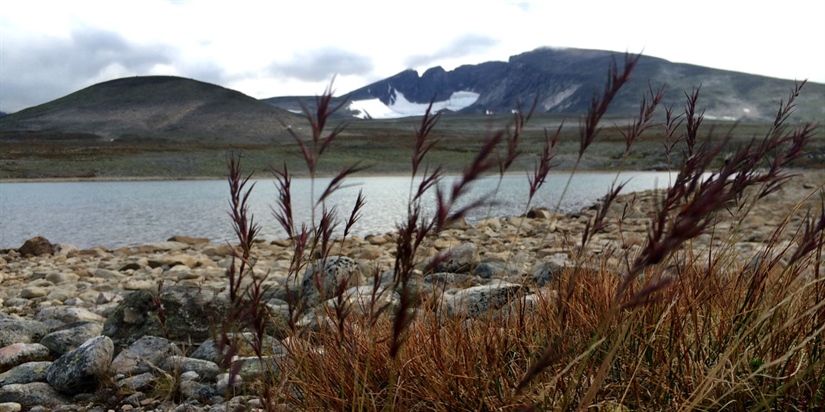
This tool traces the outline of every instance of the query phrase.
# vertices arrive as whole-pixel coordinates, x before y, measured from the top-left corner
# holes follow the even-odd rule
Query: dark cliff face
[[[378,98],[383,104],[392,105],[400,91],[409,102],[427,104],[433,97],[437,101],[447,100],[453,92],[468,91],[480,94],[478,100],[472,105],[463,109],[460,113],[508,112],[516,107],[516,101],[528,106],[537,97],[539,101],[538,110],[544,112],[577,114],[586,112],[594,94],[603,90],[610,65],[615,61],[621,69],[625,58],[623,53],[595,50],[542,48],[510,57],[509,62],[488,62],[476,65],[463,65],[449,72],[440,67],[430,68],[419,76],[415,70],[407,70],[352,92],[345,97],[354,101]],[[792,81],[714,69],[694,65],[674,63],[656,57],[642,56],[633,72],[630,83],[616,96],[609,114],[635,116],[642,97],[649,89],[668,85],[664,103],[680,107],[683,103],[685,93],[700,85],[709,116],[744,120],[771,121],[778,100],[784,98],[793,85]],[[825,85],[812,84],[807,86],[800,101],[800,117],[820,118]]]

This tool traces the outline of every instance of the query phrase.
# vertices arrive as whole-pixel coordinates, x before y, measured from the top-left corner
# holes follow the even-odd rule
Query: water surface
[[[54,243],[66,243],[85,248],[101,245],[110,248],[162,241],[177,235],[209,238],[213,242],[235,241],[229,214],[229,195],[227,181],[128,181],[124,182],[64,182],[0,183],[0,248],[18,248],[26,239],[42,235]],[[409,177],[352,177],[346,182],[349,186],[339,191],[329,199],[327,205],[338,209],[343,220],[348,216],[360,189],[367,199],[361,219],[353,230],[356,235],[394,231],[405,215],[410,183]],[[615,173],[584,173],[575,175],[561,206],[561,212],[577,210],[590,205],[605,194],[616,177]],[[261,236],[268,240],[284,237],[284,233],[274,219],[271,210],[279,197],[273,180],[257,180],[251,199],[251,211],[262,226]],[[512,216],[524,213],[528,190],[527,178],[523,175],[504,176],[489,216]],[[669,175],[665,172],[635,172],[621,174],[619,181],[629,180],[625,192],[643,190],[667,186]],[[299,222],[311,221],[310,179],[294,179],[292,191],[294,213]],[[532,202],[534,206],[554,208],[569,175],[550,175]],[[467,201],[493,197],[499,179],[496,175],[477,182],[468,194]],[[488,216],[488,207],[483,207],[468,215],[468,222],[473,223]],[[329,183],[329,179],[316,179],[316,195]],[[426,202],[432,213],[433,195]]]

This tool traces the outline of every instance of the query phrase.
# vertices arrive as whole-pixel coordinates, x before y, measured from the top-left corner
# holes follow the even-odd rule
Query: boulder
[[[274,357],[265,356],[261,358],[255,357],[236,357],[232,365],[232,370],[237,370],[237,374],[236,379],[252,381],[263,379],[270,381],[277,378],[280,373],[280,365],[279,361],[282,357],[278,356]]]
[[[207,404],[212,404],[222,402],[223,399],[213,386],[200,383],[198,381],[182,381],[179,387],[180,393],[184,399],[196,400],[201,403]]]
[[[47,380],[52,387],[60,392],[72,395],[95,389],[101,379],[107,374],[112,360],[114,348],[112,340],[105,336],[99,336],[89,340],[76,349],[66,353],[51,364],[46,371]]]
[[[539,286],[543,286],[562,274],[564,267],[563,263],[552,259],[544,262],[540,262],[533,266],[531,273],[531,280]]]
[[[35,320],[43,322],[46,324],[60,324],[80,322],[85,322],[102,323],[106,320],[101,316],[84,308],[67,306],[54,306],[41,309],[36,316]]]
[[[27,362],[19,365],[1,374],[0,375],[0,387],[13,384],[23,384],[35,382],[46,382],[46,369],[52,363],[48,361],[39,361],[37,362]]]
[[[4,347],[16,343],[26,343],[39,342],[42,337],[48,333],[48,326],[42,322],[29,320],[6,318],[0,317],[0,347]]]
[[[517,266],[513,264],[502,262],[484,262],[478,264],[473,271],[473,274],[483,279],[500,278],[508,276],[515,276],[519,274],[519,270]]]
[[[335,297],[339,289],[339,286],[343,283],[345,291],[349,286],[357,286],[360,282],[360,274],[356,261],[350,258],[342,256],[335,256],[325,259],[327,260],[320,259],[308,267],[303,277],[301,284],[301,297],[307,306],[314,306],[323,300]]]
[[[17,343],[1,348],[0,349],[0,372],[4,372],[17,366],[32,361],[39,361],[46,360],[49,355],[49,349],[42,345],[37,343],[27,344],[21,343]]]
[[[169,242],[177,242],[186,244],[190,245],[207,244],[209,243],[209,238],[202,238],[183,236],[174,236],[166,240]]]
[[[438,272],[423,276],[423,282],[426,283],[433,284],[433,286],[442,288],[449,287],[453,287],[459,284],[467,281],[470,277],[469,275],[460,273],[442,272]]]
[[[179,356],[169,356],[160,362],[160,367],[167,372],[172,373],[179,374],[187,372],[195,372],[202,381],[213,381],[221,371],[219,366],[215,362],[187,357]]]
[[[164,336],[173,341],[200,342],[210,337],[211,327],[219,322],[222,314],[228,311],[228,299],[223,295],[218,295],[198,287],[177,285],[164,288],[155,302],[155,291],[139,290],[131,293],[124,298],[106,320],[103,329],[103,334],[112,338],[117,352],[144,336]],[[159,308],[163,308],[164,323],[161,319]]]
[[[343,295],[343,304],[345,308],[359,315],[369,314],[371,310],[376,314],[379,310],[383,310],[389,313],[394,313],[397,309],[400,302],[400,295],[389,288],[380,286],[377,289],[372,286],[362,286],[348,289]],[[328,308],[333,311],[338,302],[338,297],[326,300],[323,304]]]
[[[109,369],[115,374],[123,374],[128,376],[151,372],[160,367],[162,361],[171,356],[178,356],[182,355],[181,350],[167,339],[161,337],[149,336],[143,336],[118,354],[112,362]]]
[[[224,356],[228,351],[228,347],[224,348],[223,353],[219,350],[219,346],[213,338],[209,338],[200,345],[195,351],[191,353],[190,357],[198,359],[206,360],[221,364]],[[274,354],[286,354],[286,348],[282,345],[280,341],[270,336],[265,335],[263,340],[264,348],[263,354],[267,355]],[[241,351],[245,353],[252,353],[252,348],[250,345],[254,338],[253,334],[249,332],[245,332],[238,336]],[[235,334],[229,332],[228,336],[230,339],[235,337]]]
[[[35,382],[26,384],[11,384],[0,387],[0,403],[17,403],[27,410],[35,406],[39,406],[47,408],[55,408],[70,403],[70,399],[60,394],[47,383],[43,382]]]
[[[561,219],[561,216],[557,216],[546,208],[542,208],[532,207],[525,216],[532,219],[544,220],[556,217]]]
[[[446,314],[450,316],[465,316],[468,318],[474,318],[486,314],[503,307],[520,294],[527,291],[527,288],[521,285],[504,282],[498,282],[488,285],[477,286],[462,290],[452,295],[444,295],[442,299],[446,310]]]
[[[97,322],[74,322],[63,326],[43,337],[40,342],[44,346],[48,348],[52,354],[59,356],[77,348],[90,339],[99,336],[102,331],[102,324]]]
[[[474,243],[465,243],[458,246],[452,247],[442,254],[435,256],[436,262],[432,269],[436,272],[470,273],[480,261]],[[432,265],[433,260],[429,262],[428,266]]]
[[[17,250],[23,257],[30,256],[53,255],[55,251],[55,246],[49,242],[46,238],[38,236],[28,240]]]
[[[132,391],[147,391],[152,389],[156,380],[154,373],[147,372],[141,374],[127,377],[117,381],[117,385],[122,388]]]

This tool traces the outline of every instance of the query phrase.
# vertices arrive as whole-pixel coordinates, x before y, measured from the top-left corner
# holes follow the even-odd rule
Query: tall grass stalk
[[[737,249],[746,229],[745,221],[766,198],[776,197],[792,176],[787,170],[800,156],[817,129],[813,124],[791,125],[788,120],[804,81],[780,104],[776,120],[762,139],[755,139],[723,156],[729,146],[705,138],[699,88],[686,95],[684,114],[665,106],[663,145],[669,164],[680,166],[677,177],[648,204],[622,196],[618,178],[606,196],[586,215],[574,245],[567,245],[572,264],[545,286],[521,282],[535,294],[513,296],[515,311],[491,310],[482,314],[447,314],[439,292],[421,293],[422,278],[449,258],[449,252],[426,253],[427,246],[452,224],[492,199],[465,202],[469,188],[481,177],[509,167],[520,153],[517,139],[530,115],[516,114],[511,127],[496,131],[478,145],[478,153],[451,185],[445,184],[441,167],[427,165],[426,156],[439,141],[431,137],[440,115],[427,110],[415,132],[407,215],[393,234],[393,265],[371,272],[369,308],[360,312],[348,302],[346,279],[338,283],[332,296],[321,294],[321,307],[304,301],[299,284],[301,274],[330,258],[334,250],[346,254],[345,244],[366,200],[360,194],[347,219],[338,219],[338,209],[324,203],[332,193],[346,186],[343,180],[362,169],[358,164],[340,171],[313,205],[321,212],[308,225],[296,222],[292,214],[291,175],[287,168],[274,169],[279,196],[272,212],[291,240],[292,255],[285,294],[289,307],[284,332],[289,354],[276,361],[281,375],[263,382],[264,409],[337,410],[817,410],[825,405],[825,283],[822,272],[822,252],[825,241],[825,189],[817,188],[823,199],[800,220],[801,202],[764,242],[758,254],[745,255]],[[238,328],[253,331],[253,346],[262,360],[264,332],[277,317],[262,309],[263,286],[255,272],[252,246],[257,227],[245,212],[246,182],[238,166],[230,163],[233,219],[239,239],[239,271],[227,270],[231,289],[236,296]],[[564,196],[585,153],[598,134],[601,119],[635,67],[639,56],[626,56],[622,69],[612,63],[604,90],[593,98],[589,113],[581,120],[578,158],[560,196]],[[294,134],[313,179],[318,161],[344,126],[324,132],[333,109],[330,89],[326,90],[314,115],[305,110],[314,134],[307,141]],[[641,245],[592,252],[593,245],[611,231],[623,239],[626,220],[637,206],[650,218]],[[641,103],[639,116],[624,129],[626,160],[641,133],[655,129],[654,118],[665,90],[651,90]],[[561,130],[545,133],[546,145],[529,180],[528,208],[551,168]],[[393,304],[379,303],[384,292],[398,293]],[[425,194],[434,191],[434,205],[428,210]],[[335,239],[336,226],[343,222],[343,237]],[[550,233],[546,230],[537,246],[542,249]]]

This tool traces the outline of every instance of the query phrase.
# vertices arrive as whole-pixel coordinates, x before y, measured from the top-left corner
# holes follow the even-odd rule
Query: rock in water
[[[46,238],[38,236],[28,240],[17,250],[23,256],[30,256],[53,255],[55,250],[55,246],[49,242]]]
[[[67,394],[77,394],[97,387],[99,379],[105,375],[109,369],[113,357],[114,347],[112,340],[104,335],[89,340],[76,349],[65,354],[52,363],[46,370],[47,381],[54,389]]]

